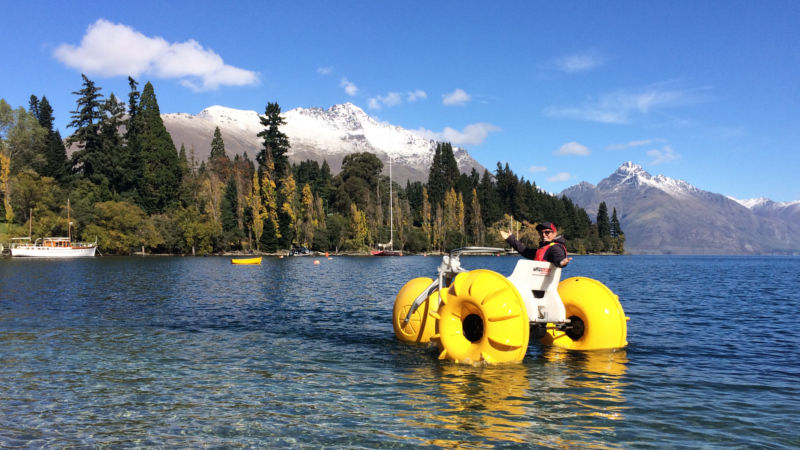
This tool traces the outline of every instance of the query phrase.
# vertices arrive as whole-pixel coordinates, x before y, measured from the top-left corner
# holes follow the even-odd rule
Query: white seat
[[[514,284],[524,300],[528,312],[529,322],[563,322],[566,318],[565,309],[557,290],[561,275],[561,268],[547,262],[520,259],[508,279]]]

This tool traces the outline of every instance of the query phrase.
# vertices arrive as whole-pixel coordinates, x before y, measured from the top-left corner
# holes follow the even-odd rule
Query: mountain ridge
[[[289,138],[291,146],[288,156],[291,162],[297,163],[309,159],[319,161],[326,160],[334,173],[339,171],[344,156],[356,152],[374,152],[385,164],[392,158],[394,180],[400,184],[408,180],[426,182],[436,146],[436,142],[418,135],[401,127],[377,121],[353,103],[335,104],[327,109],[317,107],[292,109],[281,114],[287,123],[280,128]],[[195,159],[207,159],[215,127],[219,126],[228,154],[246,154],[253,160],[263,142],[256,135],[263,130],[257,111],[242,110],[214,105],[194,115],[186,113],[162,113],[162,119],[177,148],[183,144],[188,152],[194,151]],[[455,157],[460,170],[468,174],[474,167],[480,174],[486,169],[471,157],[466,149],[453,147]]]
[[[615,208],[626,238],[626,249],[631,253],[666,254],[800,254],[800,202],[791,202],[776,208],[777,203],[769,201],[743,203],[720,194],[702,190],[685,181],[661,175],[654,176],[632,162],[626,162],[596,185],[586,182],[582,182],[560,192],[585,209],[594,220],[600,202],[605,201],[610,213]]]

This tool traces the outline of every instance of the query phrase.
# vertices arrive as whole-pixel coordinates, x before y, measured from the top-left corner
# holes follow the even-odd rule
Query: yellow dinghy
[[[237,265],[260,265],[262,260],[262,257],[255,257],[255,258],[233,259],[231,261],[232,264]]]

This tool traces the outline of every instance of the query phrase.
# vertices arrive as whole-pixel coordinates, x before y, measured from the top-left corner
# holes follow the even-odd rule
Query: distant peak
[[[632,161],[628,161],[619,166],[617,170],[619,172],[631,173],[635,173],[644,172],[643,166],[633,163]]]
[[[249,119],[252,115],[257,114],[255,111],[249,110],[243,110],[217,105],[213,105],[202,110],[197,116],[199,117],[211,119],[221,119],[234,120]]]
[[[350,102],[344,102],[346,103],[332,105],[330,109],[348,109],[352,110],[363,111],[363,109]]]
[[[773,203],[771,200],[764,197],[755,198],[751,199],[746,199],[742,200],[731,197],[729,198],[744,206],[749,209],[752,209],[756,207],[767,205]]]
[[[336,104],[331,106],[328,111],[331,113],[342,114],[346,114],[362,116],[368,116],[368,114],[361,108],[350,102],[348,102],[341,104]]]

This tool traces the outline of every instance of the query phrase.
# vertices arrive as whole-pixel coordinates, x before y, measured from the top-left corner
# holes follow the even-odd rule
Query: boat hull
[[[10,249],[12,257],[34,257],[57,258],[90,257],[95,256],[96,246],[75,248],[67,247],[23,246]]]
[[[402,251],[384,250],[382,251],[371,251],[372,256],[403,256],[403,255]]]
[[[231,263],[235,265],[260,265],[262,260],[262,257],[258,257],[256,258],[232,259]]]

